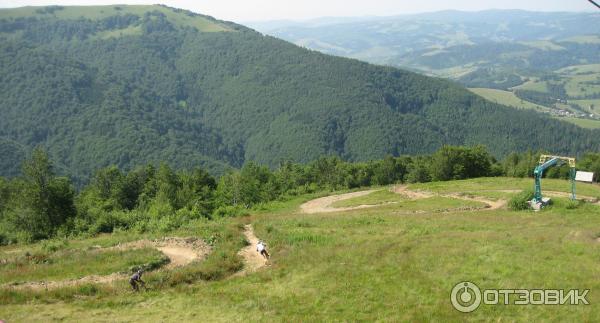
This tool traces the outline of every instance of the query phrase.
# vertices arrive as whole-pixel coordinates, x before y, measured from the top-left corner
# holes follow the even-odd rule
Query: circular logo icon
[[[478,308],[481,302],[481,292],[477,285],[471,282],[460,282],[454,286],[451,292],[451,300],[453,307],[459,311],[464,313],[468,313],[473,311]]]

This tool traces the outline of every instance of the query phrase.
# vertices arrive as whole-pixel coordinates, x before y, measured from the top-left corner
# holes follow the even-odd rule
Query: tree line
[[[204,169],[174,170],[165,163],[157,166],[150,164],[125,172],[114,166],[99,169],[85,187],[77,192],[69,178],[57,176],[52,163],[44,150],[37,148],[22,165],[22,175],[13,179],[0,178],[0,244],[27,242],[59,236],[90,235],[117,230],[133,230],[137,232],[169,232],[190,221],[242,215],[267,202],[287,199],[293,196],[321,191],[357,188],[367,186],[463,179],[486,176],[501,176],[522,177],[531,176],[541,152],[511,153],[502,161],[495,160],[485,147],[444,146],[431,155],[391,157],[367,162],[346,162],[336,156],[322,157],[305,165],[285,160],[274,170],[250,161],[239,169],[231,169],[217,179]],[[600,173],[600,154],[589,153],[579,160],[579,168]],[[555,167],[546,172],[548,177],[568,178],[568,167]]]

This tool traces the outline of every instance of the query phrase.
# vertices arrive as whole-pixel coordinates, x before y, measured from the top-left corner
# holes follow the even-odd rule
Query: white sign
[[[591,183],[593,180],[594,173],[590,172],[578,171],[577,170],[575,179],[576,181],[589,182]]]

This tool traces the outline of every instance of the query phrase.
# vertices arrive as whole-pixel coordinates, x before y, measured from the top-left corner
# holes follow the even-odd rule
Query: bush
[[[8,245],[16,242],[16,237],[14,236],[14,232],[5,224],[0,222],[0,246],[4,245]]]
[[[65,248],[69,244],[67,239],[54,239],[52,240],[45,240],[40,244],[42,244],[41,249],[44,251],[48,253],[52,253]]]
[[[114,228],[120,225],[118,217],[112,212],[109,212],[98,210],[99,211],[96,215],[94,221],[90,227],[90,233],[94,234],[101,233],[109,233],[113,232]]]
[[[151,221],[150,225],[152,230],[165,233],[177,229],[187,222],[187,220],[181,212],[176,212],[178,213],[167,215],[169,216],[164,216],[159,219],[155,221]]]
[[[213,217],[217,218],[220,217],[235,217],[249,215],[249,211],[245,208],[241,206],[222,206],[218,208],[213,212]]]
[[[129,268],[129,273],[133,273],[141,269],[142,270],[146,272],[161,268],[162,267],[170,262],[170,260],[167,256],[163,256],[159,258],[151,261],[149,263],[138,265],[133,266]]]
[[[580,207],[583,203],[582,201],[578,200],[569,200],[566,205],[565,207],[570,210],[572,209],[576,209]]]
[[[530,208],[529,201],[533,199],[534,195],[534,191],[528,190],[520,193],[511,198],[508,204],[509,208],[516,211],[521,210],[526,210]]]
[[[88,284],[81,285],[77,287],[77,294],[87,296],[92,296],[96,295],[99,291],[99,289],[96,285],[88,283]]]

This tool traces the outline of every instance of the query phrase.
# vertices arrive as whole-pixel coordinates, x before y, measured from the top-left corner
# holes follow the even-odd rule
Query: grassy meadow
[[[87,286],[47,292],[1,292],[0,319],[11,321],[283,321],[517,321],[595,321],[600,319],[600,290],[598,258],[600,251],[600,206],[583,203],[574,207],[566,198],[554,198],[554,204],[540,212],[512,211],[506,209],[439,212],[443,207],[462,206],[469,201],[436,197],[413,201],[392,195],[384,188],[368,195],[344,201],[343,206],[396,202],[366,209],[324,214],[302,214],[298,206],[316,195],[302,196],[266,205],[252,216],[219,220],[214,223],[196,222],[183,233],[215,240],[215,249],[206,261],[169,273],[155,272],[148,275],[149,291],[134,294],[128,290],[126,281],[104,286]],[[481,288],[567,288],[590,289],[588,306],[551,306],[481,305],[474,313],[462,314],[451,306],[449,296],[454,284],[466,280],[474,282]],[[410,184],[408,188],[442,194],[464,194],[505,199],[533,185],[532,179],[496,178],[481,178],[461,181]],[[239,229],[246,223],[252,223],[259,238],[267,241],[272,257],[269,266],[253,274],[227,278],[227,273],[239,269],[231,255],[244,245]],[[569,192],[569,182],[560,180],[544,180],[542,189]],[[578,185],[578,193],[600,197],[598,185]],[[231,268],[213,279],[198,273],[230,264]],[[424,212],[406,213],[402,210],[418,208]]]
[[[469,90],[476,94],[481,96],[488,100],[493,102],[510,106],[521,109],[532,109],[538,111],[547,111],[551,110],[547,107],[540,105],[518,98],[513,92],[495,89],[483,88],[469,88]]]
[[[559,118],[559,120],[575,124],[576,125],[583,128],[594,129],[600,129],[600,120],[587,119],[573,118]]]

